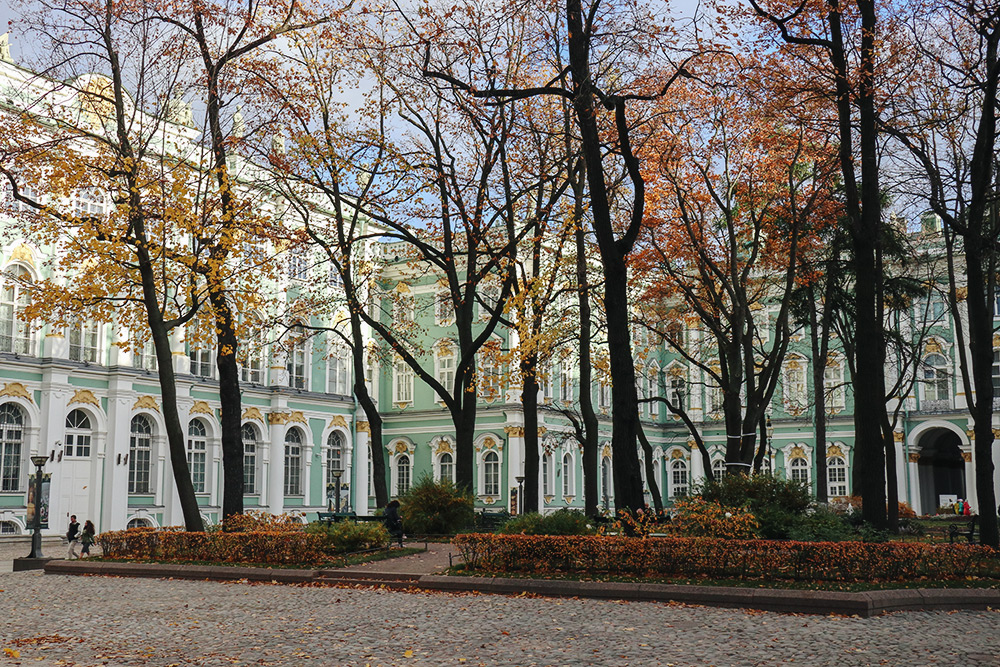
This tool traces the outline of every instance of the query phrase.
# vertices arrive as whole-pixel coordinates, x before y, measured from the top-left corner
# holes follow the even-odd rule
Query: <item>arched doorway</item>
[[[966,499],[965,464],[960,447],[961,441],[959,435],[950,430],[941,428],[928,431],[920,439],[918,467],[918,476],[921,510],[925,513],[932,514],[940,505],[940,496],[951,495]]]

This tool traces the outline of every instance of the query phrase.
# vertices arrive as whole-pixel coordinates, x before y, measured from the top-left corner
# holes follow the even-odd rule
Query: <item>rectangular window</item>
[[[256,493],[256,452],[257,446],[255,441],[250,441],[244,440],[244,494],[252,494]]]
[[[394,403],[412,403],[413,379],[412,370],[405,361],[399,360],[394,364]]]
[[[150,340],[143,343],[133,342],[131,346],[132,352],[132,367],[151,371],[156,371],[157,365],[154,343]]]
[[[103,218],[107,210],[106,199],[103,192],[96,188],[86,188],[77,192],[74,198],[73,203],[75,215],[82,218],[93,217]]]
[[[350,359],[346,350],[337,348],[327,362],[328,368],[328,373],[327,392],[332,394],[347,395],[351,394],[350,381]]]
[[[288,262],[288,275],[291,280],[307,280],[309,276],[309,261],[307,249],[302,247],[294,247],[289,251]]]
[[[22,432],[20,424],[0,424],[0,491],[7,492],[16,492],[21,490],[21,450]]]
[[[441,290],[436,293],[435,298],[435,311],[436,323],[440,326],[447,326],[453,323],[455,318],[455,311],[450,290]]]
[[[447,351],[441,350],[438,355],[438,367],[437,378],[439,382],[449,394],[454,390],[455,374],[455,366],[456,358],[450,350]]]
[[[91,322],[75,322],[69,326],[69,355],[71,360],[92,363],[98,363],[98,339],[99,327],[97,323]]]
[[[192,375],[208,378],[212,378],[212,351],[208,349],[199,349],[191,348],[189,352],[190,366],[190,371]]]
[[[307,365],[308,353],[305,341],[300,340],[294,343],[288,353],[288,357],[286,363],[286,368],[289,378],[289,387],[299,389],[306,389],[307,385]]]
[[[300,446],[286,443],[285,447],[284,470],[284,493],[286,496],[301,495],[301,450]]]
[[[552,456],[546,453],[542,458],[542,469],[543,491],[543,496],[548,496],[552,495]]]
[[[250,384],[263,384],[265,380],[265,357],[263,348],[248,351],[246,356],[240,365],[241,381]]]

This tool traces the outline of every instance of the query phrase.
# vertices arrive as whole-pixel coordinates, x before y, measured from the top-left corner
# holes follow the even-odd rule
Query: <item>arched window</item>
[[[298,429],[292,428],[285,435],[284,470],[284,492],[285,496],[301,495],[302,438]]]
[[[810,481],[810,477],[809,464],[807,460],[803,458],[796,458],[791,460],[789,466],[790,472],[790,476],[793,481],[800,482],[808,485]]]
[[[602,496],[605,502],[605,508],[607,508],[607,501],[610,496],[612,491],[611,474],[611,462],[609,458],[603,457],[601,465],[601,484]]]
[[[828,488],[828,493],[829,497],[842,497],[848,495],[847,478],[847,465],[845,459],[839,456],[829,457],[827,466]]]
[[[257,448],[259,440],[257,428],[253,424],[247,423],[242,426],[242,437],[244,448],[244,494],[252,494],[256,493]]]
[[[484,482],[483,491],[484,495],[493,496],[498,496],[500,493],[500,467],[499,458],[496,452],[491,451],[486,453],[483,459],[484,473]]]
[[[136,528],[146,528],[153,527],[151,522],[147,519],[135,517],[128,521],[127,525],[127,529]]]
[[[674,459],[671,464],[671,473],[670,498],[678,498],[688,496],[688,467],[685,459]]]
[[[15,492],[20,491],[24,416],[20,407],[13,403],[8,402],[0,405],[0,491],[7,492]]]
[[[0,521],[0,535],[16,535],[20,533],[19,527],[15,522],[11,521]]]
[[[78,409],[74,409],[68,414],[65,425],[66,429],[65,438],[65,456],[70,457],[89,457],[91,453],[92,428],[90,420],[86,413]]]
[[[454,483],[454,459],[452,454],[448,452],[443,452],[439,458],[439,481],[443,482],[447,481],[448,482]]]
[[[146,494],[151,492],[150,479],[152,444],[152,427],[148,418],[142,415],[137,415],[131,420],[130,429],[129,482],[129,493]]]
[[[720,482],[725,472],[725,464],[723,459],[717,459],[713,461],[712,466],[713,477],[715,482]]]
[[[941,354],[928,354],[923,361],[922,377],[924,384],[924,395],[926,401],[945,401],[951,399],[950,381],[948,370],[948,360]]]
[[[338,431],[334,431],[329,434],[327,442],[327,469],[326,482],[328,486],[332,484],[336,486],[336,479],[333,473],[337,471],[343,472],[343,454],[345,443],[345,439],[342,433]],[[342,483],[347,480],[342,479]]]
[[[196,493],[204,493],[206,489],[206,464],[207,442],[207,430],[205,425],[201,420],[195,419],[189,423],[187,446],[187,460],[193,486]]]
[[[30,290],[28,286],[32,281],[31,273],[23,266],[12,266],[0,275],[0,312],[0,352],[8,352],[29,356],[34,354],[33,334],[29,323],[23,320],[21,314],[30,302]]]
[[[563,486],[562,491],[564,496],[571,496],[575,495],[574,473],[573,460],[572,456],[568,453],[565,453],[562,459]]]
[[[396,495],[399,496],[406,494],[410,487],[411,479],[411,462],[409,456],[404,454],[397,457],[396,461],[397,483]]]

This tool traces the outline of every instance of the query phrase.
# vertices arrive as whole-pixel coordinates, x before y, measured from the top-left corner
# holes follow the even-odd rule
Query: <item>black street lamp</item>
[[[344,471],[337,469],[332,472],[335,482],[335,513],[339,514],[341,509],[341,477]]]
[[[27,558],[43,558],[42,549],[41,526],[42,494],[42,470],[44,465],[48,460],[48,456],[40,455],[42,456],[30,456],[31,461],[36,467],[34,491],[34,511],[33,524],[32,547],[30,552]]]
[[[518,485],[517,505],[516,510],[516,514],[520,515],[522,512],[521,510],[523,506],[523,482],[525,478],[524,476],[516,476],[515,479]]]

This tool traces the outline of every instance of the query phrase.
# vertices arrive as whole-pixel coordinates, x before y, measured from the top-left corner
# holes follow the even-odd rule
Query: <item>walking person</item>
[[[66,536],[69,546],[67,559],[74,559],[80,557],[76,550],[80,543],[80,526],[75,515],[71,515],[69,527]]]
[[[80,557],[86,556],[90,556],[90,548],[95,540],[96,534],[96,530],[93,523],[89,520],[86,520],[80,537],[80,542],[82,546]]]
[[[403,548],[403,524],[399,512],[400,502],[394,499],[387,506],[384,514],[386,521],[386,526],[391,537],[398,539],[399,548]]]

